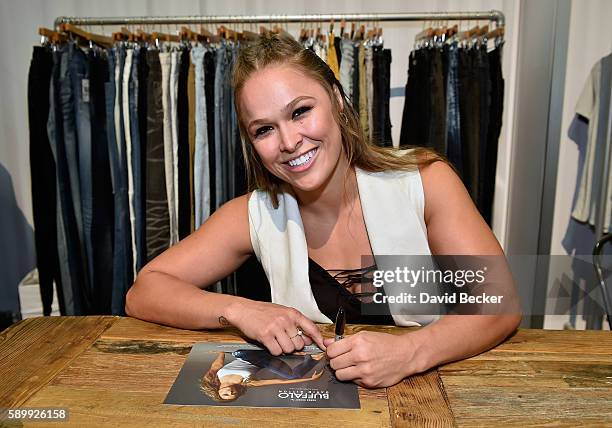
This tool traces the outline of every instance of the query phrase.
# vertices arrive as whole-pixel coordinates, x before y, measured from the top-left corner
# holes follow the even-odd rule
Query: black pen
[[[335,341],[337,341],[343,338],[345,326],[345,313],[344,308],[340,307],[337,314],[335,322]]]

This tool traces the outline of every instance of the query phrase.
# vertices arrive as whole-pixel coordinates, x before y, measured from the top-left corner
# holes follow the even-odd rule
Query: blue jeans
[[[72,91],[68,74],[69,54],[70,45],[53,52],[53,61],[52,80],[50,88],[50,108],[47,126],[48,136],[56,166],[57,207],[56,212],[58,248],[58,254],[63,295],[65,307],[65,315],[78,315],[82,314],[82,308],[79,289],[83,276],[79,274],[82,267],[78,260],[79,248],[76,214],[75,215],[69,168],[69,152],[66,147],[64,127],[71,125],[68,121],[64,122],[64,110],[68,119],[72,106]],[[70,131],[74,134],[74,125]]]
[[[80,248],[81,248],[80,257],[86,267],[87,281],[82,284],[85,307],[92,308],[93,302],[93,285],[94,281],[93,274],[93,243],[92,239],[93,225],[93,201],[92,178],[92,148],[90,90],[90,76],[88,59],[81,50],[70,45],[69,54],[70,62],[69,66],[72,88],[76,129],[76,154],[78,161],[78,183],[80,191],[80,196],[78,200],[80,204],[81,226],[79,234]]]
[[[225,169],[224,160],[227,159],[224,146],[226,131],[225,125],[227,120],[224,91],[225,81],[225,73],[227,72],[226,55],[226,49],[225,45],[220,45],[216,51],[216,63],[215,80],[214,95],[215,115],[214,119],[215,135],[215,190],[215,209],[219,208],[225,201]]]
[[[120,120],[116,121],[115,112],[121,106],[119,93],[121,86],[120,82],[115,73],[118,67],[122,69],[125,52],[114,50],[108,50],[109,68],[109,81],[106,86],[106,104],[109,156],[113,188],[115,217],[113,259],[113,278],[111,302],[111,313],[118,315],[124,313],[124,296],[130,282],[129,275],[131,263],[128,246],[130,239],[130,235],[127,199],[127,188],[124,176],[126,172],[124,153],[121,143],[123,139],[120,112],[118,110]]]
[[[459,106],[459,78],[458,74],[459,60],[459,55],[457,43],[455,42],[449,47],[448,54],[448,76],[446,100],[447,106],[446,118],[447,136],[447,152],[449,161],[454,165],[461,176],[463,175],[461,136],[460,107]]]
[[[208,134],[206,125],[208,122],[207,118],[205,88],[204,57],[206,50],[204,47],[195,46],[191,52],[191,57],[195,68],[196,124],[196,131],[194,157],[194,169],[195,229],[199,228],[203,222],[207,219],[210,214],[210,194],[212,190],[210,185],[209,162],[209,147]]]

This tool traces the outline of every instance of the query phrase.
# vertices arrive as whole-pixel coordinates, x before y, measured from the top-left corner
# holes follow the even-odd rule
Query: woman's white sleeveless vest
[[[297,202],[294,196],[288,193],[279,194],[279,209],[274,209],[268,194],[263,191],[254,191],[250,197],[248,207],[251,241],[256,255],[264,269],[270,284],[272,302],[297,309],[314,322],[331,323],[332,321],[319,310],[309,284],[308,253],[303,224]],[[419,171],[390,171],[371,173],[355,168],[362,209],[369,240],[378,269],[384,269],[385,260],[376,255],[430,255],[424,216],[424,193]],[[409,326],[428,324],[439,317],[434,315],[412,315],[408,313],[392,315],[396,325]]]

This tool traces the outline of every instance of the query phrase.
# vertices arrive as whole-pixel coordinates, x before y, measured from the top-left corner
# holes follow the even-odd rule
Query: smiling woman
[[[126,311],[132,316],[178,327],[196,329],[235,326],[248,337],[262,343],[272,354],[290,353],[314,342],[325,351],[338,378],[370,387],[386,386],[442,363],[470,356],[495,346],[517,327],[521,317],[516,312],[503,315],[418,315],[407,310],[374,320],[361,313],[359,297],[368,296],[367,276],[360,274],[364,259],[373,260],[382,255],[496,255],[504,258],[500,245],[476,209],[459,178],[441,156],[426,149],[401,150],[380,147],[365,138],[357,114],[330,68],[318,56],[289,37],[267,34],[242,50],[233,69],[233,82],[250,192],[225,204],[208,219],[199,230],[146,265],[127,295]],[[203,289],[236,270],[252,253],[258,257],[270,282],[272,303],[257,302],[239,297],[208,292]],[[346,311],[348,322],[373,323],[387,322],[402,325],[427,325],[422,329],[399,336],[381,333],[361,332],[336,342],[324,341],[315,322],[329,323],[340,306]],[[341,285],[330,273],[339,268],[346,279]]]

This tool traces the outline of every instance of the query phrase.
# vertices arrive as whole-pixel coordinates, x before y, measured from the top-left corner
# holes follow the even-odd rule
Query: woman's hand
[[[227,321],[232,325],[240,329],[246,336],[263,344],[273,355],[288,354],[301,349],[315,342],[321,349],[325,350],[322,336],[317,326],[309,319],[296,309],[272,303],[253,301],[245,299],[228,310]],[[300,330],[303,334],[297,335]]]
[[[427,368],[423,362],[425,360],[419,351],[420,346],[410,337],[410,333],[400,336],[376,332],[363,331],[334,342],[334,339],[325,339],[330,366],[336,371],[335,375],[339,380],[346,381],[351,380],[363,387],[372,388],[391,386],[399,382],[407,376],[423,371]]]

